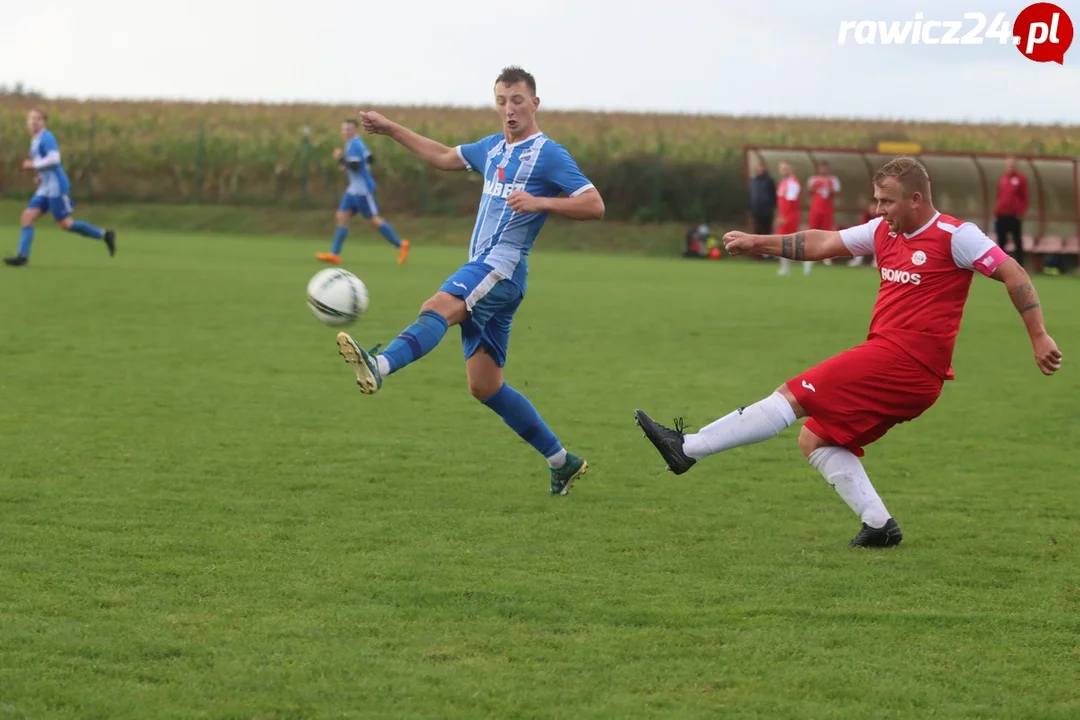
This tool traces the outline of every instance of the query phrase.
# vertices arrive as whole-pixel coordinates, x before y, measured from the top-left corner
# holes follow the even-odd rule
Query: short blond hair
[[[908,156],[897,156],[879,169],[875,174],[872,181],[876,187],[887,178],[893,178],[899,183],[906,197],[911,197],[914,192],[918,192],[925,198],[930,198],[930,181],[929,174],[924,165],[915,158]]]
[[[30,109],[30,112],[37,113],[42,117],[43,121],[48,122],[48,113],[43,107],[39,106],[35,106]]]

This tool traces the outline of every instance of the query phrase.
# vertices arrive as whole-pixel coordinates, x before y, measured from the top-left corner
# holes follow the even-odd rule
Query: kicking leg
[[[740,446],[755,444],[773,438],[806,414],[785,385],[769,396],[749,406],[738,409],[706,426],[696,433],[684,434],[681,420],[677,420],[673,430],[662,426],[641,410],[636,410],[636,422],[666,462],[669,470],[678,475],[687,472],[699,459]]]
[[[848,449],[831,444],[804,426],[801,431],[798,440],[800,449],[812,467],[818,471],[862,521],[862,529],[849,545],[860,547],[884,547],[899,544],[904,536],[896,521],[892,518],[872,484],[859,458]]]
[[[373,354],[377,348],[369,352],[360,347],[348,333],[339,332],[337,338],[340,353],[355,370],[357,383],[364,394],[373,394],[381,388],[384,378],[426,355],[440,343],[450,326],[457,325],[469,317],[465,301],[440,290],[423,305],[417,320],[404,329],[378,356]]]

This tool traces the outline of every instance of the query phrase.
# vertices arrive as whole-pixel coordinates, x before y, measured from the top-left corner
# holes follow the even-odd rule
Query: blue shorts
[[[64,194],[57,197],[48,197],[40,195],[34,195],[28,204],[26,209],[37,209],[42,213],[51,212],[55,220],[59,222],[71,216],[74,207],[74,203],[68,194]]]
[[[370,219],[374,216],[379,214],[377,203],[373,194],[363,195],[364,194],[345,193],[342,198],[338,208],[339,211],[357,213],[366,219]]]
[[[464,299],[472,316],[460,325],[464,355],[466,361],[482,347],[496,362],[499,367],[505,367],[512,320],[523,299],[523,294],[520,288],[490,266],[481,262],[470,262],[457,270],[445,281],[439,290]]]

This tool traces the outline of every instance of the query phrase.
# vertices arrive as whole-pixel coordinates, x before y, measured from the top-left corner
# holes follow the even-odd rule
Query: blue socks
[[[397,234],[389,223],[384,221],[382,225],[380,226],[379,231],[392,245],[398,248],[401,248],[401,241]]]
[[[18,255],[24,257],[29,257],[34,237],[34,226],[21,227],[19,248],[18,251]]]
[[[510,386],[504,383],[497,392],[483,403],[498,414],[510,428],[546,458],[551,458],[559,453],[562,448],[557,438],[543,420],[533,405],[526,397]]]
[[[334,255],[340,255],[345,240],[348,233],[348,228],[339,226],[336,230],[331,251]]]
[[[445,318],[432,311],[424,311],[418,316],[417,320],[399,334],[380,355],[387,357],[390,374],[421,358],[435,348],[447,332],[448,324]]]
[[[348,234],[348,228],[339,226],[336,230],[332,246],[331,252],[336,255],[340,255],[345,240]],[[401,240],[389,223],[385,222],[380,226],[379,231],[394,247],[401,248]]]
[[[68,231],[84,236],[99,240],[104,239],[104,232],[100,229],[86,222],[77,220],[73,222]]]

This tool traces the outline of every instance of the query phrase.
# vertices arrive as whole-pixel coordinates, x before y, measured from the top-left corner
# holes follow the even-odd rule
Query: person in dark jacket
[[[995,209],[995,231],[998,245],[1004,249],[1011,234],[1015,249],[1012,256],[1024,267],[1024,255],[1022,225],[1022,220],[1027,211],[1029,203],[1029,191],[1026,177],[1016,169],[1015,158],[1010,156],[1005,159],[1005,171],[999,179]]]
[[[755,172],[750,182],[749,204],[753,223],[753,234],[772,234],[774,229],[774,220],[777,202],[776,197],[776,184],[766,167],[758,161],[755,165]]]

